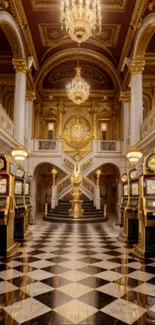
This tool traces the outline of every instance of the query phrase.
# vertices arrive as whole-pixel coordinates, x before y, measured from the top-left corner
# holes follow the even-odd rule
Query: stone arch
[[[96,51],[79,49],[79,54],[81,58],[86,60],[91,63],[95,60],[96,64],[100,68],[104,66],[106,72],[110,75],[113,82],[115,91],[119,91],[121,88],[121,79],[119,74],[116,68],[110,60],[104,56],[95,52]],[[77,60],[77,54],[75,50],[76,49],[69,50],[71,49],[67,50],[64,50],[60,52],[55,56],[51,56],[51,57],[47,59],[39,71],[36,77],[35,83],[35,87],[42,91],[42,84],[45,74],[46,76],[49,72],[49,71],[56,67],[56,66],[62,62],[65,64],[65,62],[70,61],[68,60],[73,59]]]
[[[20,30],[15,20],[14,19],[8,12],[4,11],[0,11],[0,26],[5,34],[11,46],[13,53],[14,57],[24,59],[26,55],[25,56],[25,51],[23,41],[21,35]]]
[[[137,34],[135,42],[133,55],[133,59],[142,60],[144,59],[146,50],[149,43],[152,37],[155,32],[155,13],[151,13],[145,18],[141,25]]]

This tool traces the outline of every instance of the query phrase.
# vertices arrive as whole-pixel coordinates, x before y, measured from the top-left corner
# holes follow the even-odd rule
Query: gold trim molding
[[[33,102],[36,98],[34,90],[26,90],[26,98],[25,96],[26,101],[30,101]]]
[[[119,62],[118,69],[121,70],[122,65],[126,56],[128,56],[131,46],[132,42],[138,27],[139,26],[140,20],[147,6],[147,1],[145,0],[136,0],[135,6],[128,31],[124,44],[120,60]]]
[[[141,60],[133,59],[130,66],[130,71],[131,75],[133,75],[143,73],[145,65],[145,60]]]
[[[128,89],[128,91],[122,91],[120,94],[120,101],[124,102],[125,103],[132,101],[131,100],[131,93]]]
[[[59,0],[31,0],[32,7],[34,11],[46,11],[59,9],[60,4]],[[101,5],[104,11],[109,12],[124,12],[126,7],[127,1],[128,0],[105,0],[101,0]]]
[[[25,75],[27,71],[27,64],[25,59],[14,59],[13,57],[12,61],[14,68],[16,72],[23,72]]]

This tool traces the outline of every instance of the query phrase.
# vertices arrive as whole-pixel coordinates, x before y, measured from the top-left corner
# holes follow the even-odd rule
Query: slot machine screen
[[[25,185],[25,195],[30,195],[30,185],[31,184],[27,183]]]
[[[124,196],[128,196],[128,184],[125,184],[124,187],[124,193],[123,194]]]
[[[133,182],[135,183],[131,183],[131,195],[134,196],[138,196],[139,194],[139,183],[137,182]]]
[[[155,179],[146,179],[146,194],[149,195],[155,195]]]
[[[7,193],[7,179],[5,178],[0,178],[0,194],[2,195]]]
[[[20,181],[15,181],[15,195],[22,195],[23,193],[23,183]]]

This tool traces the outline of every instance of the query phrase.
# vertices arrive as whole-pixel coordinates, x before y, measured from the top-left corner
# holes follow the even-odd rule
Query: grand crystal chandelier
[[[85,41],[89,39],[92,35],[97,34],[101,32],[101,23],[102,19],[101,14],[100,0],[62,0],[61,8],[60,9],[61,13],[60,20],[61,18],[62,27],[71,38],[73,40],[80,44]]]
[[[69,99],[71,99],[75,104],[79,105],[84,102],[89,98],[89,92],[90,88],[86,81],[85,83],[85,81],[83,77],[82,79],[81,73],[81,69],[82,68],[79,67],[75,68],[76,72],[76,76],[72,79],[71,84],[70,82],[67,86],[67,92]]]

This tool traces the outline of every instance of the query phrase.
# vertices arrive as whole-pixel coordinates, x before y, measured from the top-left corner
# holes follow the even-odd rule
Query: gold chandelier
[[[89,86],[82,77],[81,74],[81,68],[78,66],[79,67],[75,68],[76,72],[76,76],[72,79],[71,84],[70,82],[67,86],[67,90],[68,98],[74,102],[75,104],[79,105],[84,102],[89,98],[89,92],[90,88]]]
[[[62,4],[60,9],[61,13],[60,20],[61,18],[62,27],[71,38],[73,40],[80,44],[85,41],[89,39],[92,35],[97,34],[101,32],[101,23],[102,19],[101,14],[100,0],[62,0]]]

